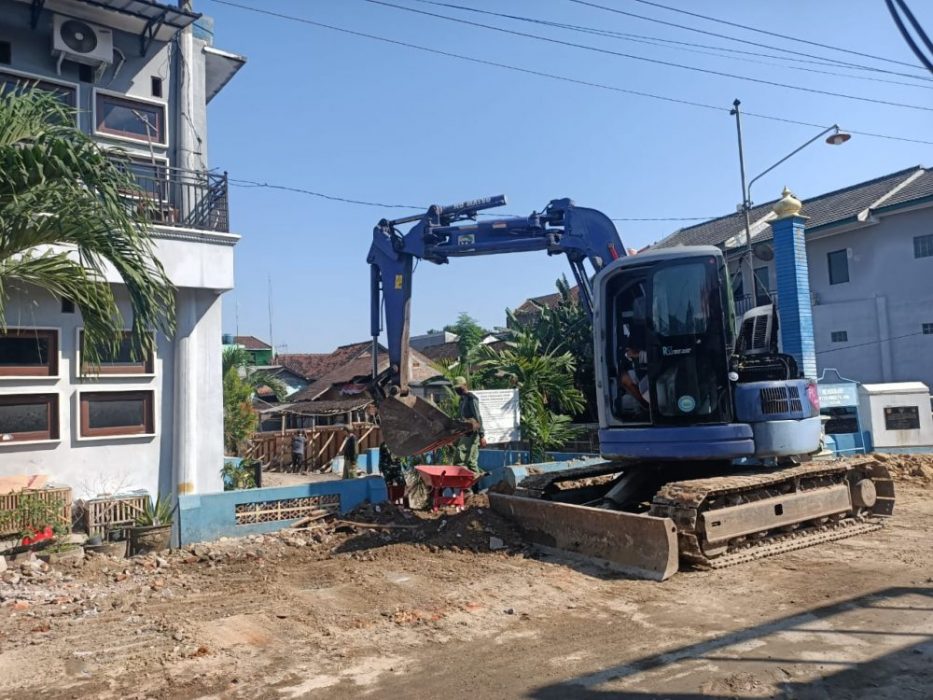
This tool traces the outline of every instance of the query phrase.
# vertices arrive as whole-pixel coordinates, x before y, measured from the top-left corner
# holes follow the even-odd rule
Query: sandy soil
[[[930,698],[933,668],[933,462],[904,467],[897,461],[898,503],[894,519],[881,531],[728,569],[682,572],[663,584],[629,580],[571,558],[541,556],[523,546],[517,532],[478,503],[464,513],[425,518],[383,507],[356,514],[357,518],[394,524],[392,529],[357,528],[334,523],[308,530],[197,546],[168,556],[125,560],[96,557],[0,587],[0,698],[491,698],[640,698],[659,697]]]

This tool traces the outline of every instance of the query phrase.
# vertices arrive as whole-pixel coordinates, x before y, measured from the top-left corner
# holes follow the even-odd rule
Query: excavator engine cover
[[[441,410],[431,403],[419,397],[410,394],[390,396],[378,400],[377,405],[384,440],[390,452],[397,457],[406,457],[421,454],[447,445],[470,433],[473,429],[470,424],[451,419]]]

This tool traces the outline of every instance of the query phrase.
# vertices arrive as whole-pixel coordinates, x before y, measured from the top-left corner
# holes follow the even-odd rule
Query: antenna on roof
[[[273,332],[273,313],[272,290],[271,272],[267,275],[268,283],[268,305],[269,327],[269,344],[272,348],[273,360],[275,359],[276,353]]]

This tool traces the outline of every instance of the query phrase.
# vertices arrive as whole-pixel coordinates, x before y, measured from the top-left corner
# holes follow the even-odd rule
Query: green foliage
[[[225,491],[256,488],[255,475],[254,470],[257,460],[253,459],[244,459],[238,464],[228,461],[225,462],[221,471],[221,475],[223,479]]]
[[[541,306],[539,313],[535,318],[523,321],[516,318],[512,312],[507,311],[509,327],[527,331],[540,340],[542,346],[570,353],[576,360],[573,376],[575,385],[584,393],[586,405],[580,417],[587,421],[595,421],[597,417],[592,325],[589,315],[581,303],[571,294],[571,287],[566,278],[562,277],[555,282],[560,299],[554,308]]]
[[[174,330],[174,289],[154,253],[146,205],[148,201],[130,177],[113,162],[112,157],[75,126],[74,113],[48,92],[29,90],[8,90],[0,96],[0,330],[6,329],[6,304],[13,289],[29,286],[45,290],[51,295],[72,300],[81,313],[84,327],[84,357],[91,366],[99,365],[103,353],[115,353],[126,324],[117,306],[112,285],[105,281],[104,270],[111,266],[123,280],[132,308],[132,352],[135,359],[153,351],[153,328],[170,335]]]
[[[70,524],[63,519],[65,501],[61,498],[45,499],[38,494],[25,492],[19,494],[16,507],[12,510],[0,511],[0,534],[18,533],[19,538],[30,536],[48,526],[52,527],[56,539],[62,539],[68,536],[71,532]]]
[[[539,459],[545,450],[558,448],[581,432],[572,423],[572,417],[585,409],[585,396],[575,384],[576,359],[571,353],[543,345],[541,340],[531,331],[520,328],[513,331],[512,339],[506,342],[505,347],[498,351],[484,346],[478,367],[479,383],[488,388],[518,388],[520,392],[522,438],[528,441],[533,455]]]
[[[446,331],[458,334],[458,348],[460,361],[465,364],[469,364],[474,359],[483,339],[488,335],[488,331],[478,324],[475,319],[465,312],[461,312],[456,323],[445,327]]]
[[[246,442],[256,430],[259,419],[252,407],[252,398],[258,388],[268,386],[280,400],[286,397],[287,389],[281,381],[265,371],[248,371],[250,355],[244,348],[234,347],[224,349],[222,361],[223,383],[224,432],[225,451],[232,455],[239,455],[243,449]]]
[[[147,499],[143,510],[137,517],[135,521],[135,525],[140,527],[163,526],[172,524],[173,520],[173,506],[170,497],[165,495],[159,495],[153,503],[151,498]]]

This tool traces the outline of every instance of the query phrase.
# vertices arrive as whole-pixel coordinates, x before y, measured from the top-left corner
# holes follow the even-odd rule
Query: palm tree
[[[585,395],[575,384],[576,359],[571,353],[551,346],[544,346],[533,331],[520,328],[513,330],[512,340],[507,341],[504,348],[497,350],[485,346],[480,350],[484,358],[479,364],[479,374],[484,385],[490,388],[519,388],[521,422],[523,438],[528,441],[533,459],[541,459],[545,450],[559,448],[579,434],[580,430],[572,424],[571,417],[585,409]]]
[[[280,402],[287,396],[287,386],[280,380],[267,370],[250,371],[251,356],[244,347],[228,347],[223,350],[222,361],[222,374],[226,377],[233,369],[245,384],[254,392],[264,387],[269,388]]]
[[[117,349],[125,323],[117,306],[113,288],[104,277],[106,267],[116,270],[126,288],[132,309],[132,352],[138,357],[153,351],[153,329],[170,335],[174,330],[174,289],[153,251],[147,212],[139,213],[138,203],[147,201],[127,174],[93,141],[75,127],[74,112],[49,93],[36,89],[9,89],[0,95],[0,331],[6,330],[6,306],[13,289],[39,289],[73,302],[82,314],[85,341],[83,351],[92,366]],[[135,193],[132,207],[127,193]]]

